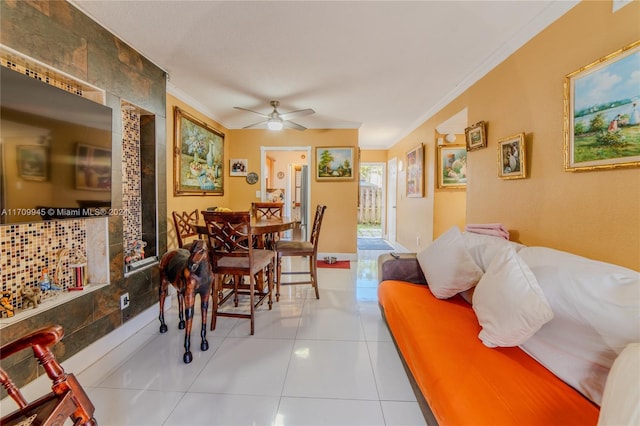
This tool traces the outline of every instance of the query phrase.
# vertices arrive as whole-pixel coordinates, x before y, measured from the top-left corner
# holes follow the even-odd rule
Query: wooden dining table
[[[300,220],[289,217],[283,217],[279,218],[275,217],[255,219],[252,215],[251,222],[251,230],[253,235],[257,236],[264,237],[270,234],[275,234],[296,228],[300,224]],[[201,235],[208,235],[206,224],[201,221],[190,225]],[[265,238],[260,238],[261,242],[265,240]]]

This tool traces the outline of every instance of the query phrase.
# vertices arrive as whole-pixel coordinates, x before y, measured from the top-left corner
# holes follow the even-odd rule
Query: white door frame
[[[261,158],[261,171],[260,188],[261,200],[264,200],[266,195],[266,189],[264,175],[265,177],[267,172],[266,161],[266,156],[268,151],[304,151],[307,159],[308,171],[307,182],[311,183],[311,146],[260,146]],[[310,206],[307,206],[307,218],[306,223],[311,225],[311,216],[312,210],[315,214],[315,209],[310,208]],[[307,200],[311,201],[311,185],[309,184],[307,188]],[[287,166],[287,174],[286,179],[289,183],[291,179],[290,172],[291,174],[291,168]],[[286,191],[285,196],[285,200],[291,200],[291,191]]]
[[[396,243],[397,212],[396,208],[397,204],[397,186],[398,164],[398,159],[394,157],[388,160],[387,169],[387,219],[387,240],[393,243]]]

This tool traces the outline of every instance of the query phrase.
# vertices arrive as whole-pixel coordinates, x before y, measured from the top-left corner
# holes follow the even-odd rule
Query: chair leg
[[[255,305],[255,293],[254,295],[255,287],[255,277],[254,275],[250,275],[249,279],[250,279],[249,289],[250,297],[250,334],[254,336],[254,324],[255,308],[254,303]]]
[[[274,276],[275,258],[267,267],[267,284],[269,295],[268,306],[269,304],[269,310],[272,310],[273,300],[273,282]]]
[[[280,296],[281,275],[282,270],[281,272],[282,267],[281,262],[282,264],[282,257],[280,253],[278,253],[277,258],[277,268],[276,275],[277,273],[276,288],[276,301],[279,302]]]
[[[317,263],[316,256],[310,256],[310,269],[312,285],[313,286],[315,291],[316,299],[319,299],[319,293],[317,275]]]
[[[211,322],[210,329],[211,331],[215,330],[216,325],[217,313],[219,303],[218,290],[218,286],[222,287],[222,279],[220,275],[216,274],[214,277],[214,282],[212,288],[212,300],[213,304],[212,307]]]

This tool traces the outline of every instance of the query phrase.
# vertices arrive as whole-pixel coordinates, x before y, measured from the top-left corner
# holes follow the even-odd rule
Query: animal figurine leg
[[[167,333],[168,328],[165,322],[164,315],[164,308],[165,300],[167,293],[167,289],[169,284],[163,271],[161,267],[160,273],[161,279],[161,283],[159,289],[159,315],[160,327],[159,329],[160,333]]]
[[[193,357],[191,350],[190,337],[192,328],[192,324],[194,312],[195,298],[195,280],[189,276],[186,280],[186,285],[184,293],[185,314],[186,323],[184,345],[185,351],[183,358],[184,363],[189,363],[192,361]],[[188,274],[187,270],[184,271]]]
[[[210,293],[210,287],[204,289],[208,291],[200,292],[201,308],[201,331],[200,336],[201,334],[201,350],[205,351],[209,349],[209,345],[206,339],[206,325],[208,309]]]
[[[176,288],[178,289],[178,306],[179,310],[178,314],[179,318],[178,329],[183,330],[181,329],[185,329],[184,308],[184,295],[181,289]]]

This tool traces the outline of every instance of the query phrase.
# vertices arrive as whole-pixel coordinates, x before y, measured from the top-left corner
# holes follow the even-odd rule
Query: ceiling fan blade
[[[234,107],[232,108],[244,111],[251,112],[255,114],[257,114],[263,117],[268,118],[269,116],[270,115],[266,114],[248,109],[240,107]]]
[[[267,124],[267,120],[263,121],[246,126],[243,127],[243,129],[247,129],[257,127],[259,127]]]
[[[289,120],[293,118],[301,117],[309,115],[314,113],[316,112],[312,109],[303,109],[281,114],[278,116],[284,120]]]
[[[284,127],[291,128],[293,129],[302,131],[307,129],[307,128],[303,126],[298,124],[291,121],[284,121],[283,123]]]

